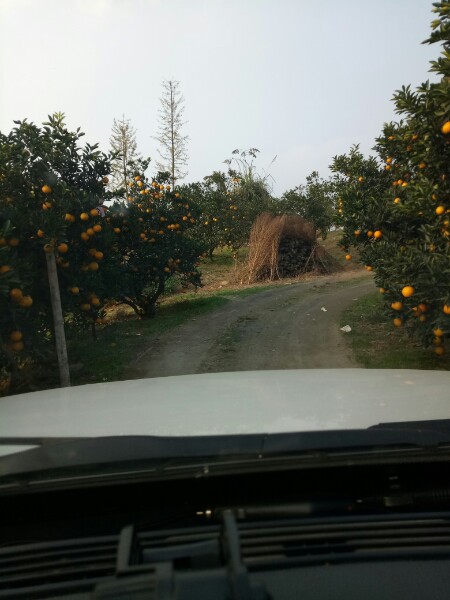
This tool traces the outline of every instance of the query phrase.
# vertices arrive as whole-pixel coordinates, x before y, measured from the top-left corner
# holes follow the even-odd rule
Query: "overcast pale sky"
[[[179,79],[185,99],[186,134],[190,135],[188,181],[195,181],[218,169],[234,148],[258,147],[261,152],[258,163],[263,169],[278,155],[270,170],[275,180],[274,191],[278,194],[301,183],[313,169],[326,176],[333,155],[347,151],[352,143],[358,143],[368,153],[384,122],[394,118],[391,94],[403,84],[417,85],[429,78],[429,60],[438,56],[439,47],[420,44],[430,33],[432,2],[423,0],[0,0],[0,130],[10,131],[13,119],[27,118],[39,124],[55,111],[65,112],[70,128],[82,127],[88,141],[99,141],[102,149],[107,151],[113,118],[125,114],[137,129],[138,148],[143,155],[156,158],[155,136],[162,80]]]

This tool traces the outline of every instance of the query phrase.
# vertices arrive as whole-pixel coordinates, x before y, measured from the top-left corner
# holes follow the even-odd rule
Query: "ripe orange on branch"
[[[22,308],[28,308],[32,306],[33,302],[33,300],[31,296],[30,295],[26,295],[21,298],[19,302],[19,306]]]
[[[402,310],[403,306],[402,302],[398,301],[397,302],[393,302],[391,305],[391,309],[399,311]]]
[[[22,332],[16,330],[10,333],[9,339],[13,342],[17,342],[22,340],[23,336]]]
[[[441,128],[441,132],[444,134],[446,134],[450,133],[450,121],[448,121],[444,123]]]
[[[19,301],[22,299],[23,295],[22,291],[18,288],[14,288],[10,290],[10,298],[14,301],[18,302]]]
[[[403,287],[402,291],[402,295],[406,298],[407,298],[411,297],[414,293],[414,289],[413,287],[408,285],[408,286]]]

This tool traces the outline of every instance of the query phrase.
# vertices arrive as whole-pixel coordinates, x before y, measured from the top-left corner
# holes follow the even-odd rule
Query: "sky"
[[[137,130],[138,151],[156,161],[158,114],[162,80],[177,79],[184,97],[189,159],[187,182],[198,181],[215,170],[225,169],[223,162],[235,148],[259,148],[258,169],[270,174],[275,195],[303,183],[314,169],[327,178],[333,155],[345,153],[356,142],[368,154],[384,123],[398,118],[393,111],[392,93],[406,83],[414,87],[433,76],[428,72],[429,62],[441,52],[439,47],[420,44],[430,33],[432,1],[425,0],[221,0],[0,0],[0,131],[7,133],[13,126],[13,120],[25,118],[39,124],[52,112],[63,111],[69,128],[81,127],[89,142],[96,142],[107,152],[113,119],[125,115]]]

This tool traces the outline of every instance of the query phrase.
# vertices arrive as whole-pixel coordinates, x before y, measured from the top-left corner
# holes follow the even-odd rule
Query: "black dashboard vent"
[[[371,519],[367,517],[336,519],[274,521],[263,523],[245,523],[240,528],[241,549],[244,563],[250,569],[285,566],[289,564],[306,564],[363,560],[376,560],[412,557],[439,556],[450,556],[450,520],[448,516],[444,518],[409,518],[397,516],[393,517]]]
[[[119,535],[44,543],[38,543],[0,548],[0,598],[19,599],[65,598],[105,598],[121,589],[127,589],[127,582],[139,586],[144,577],[146,590],[157,590],[163,578],[182,586],[220,572],[223,585],[237,585],[243,591],[241,596],[237,595],[237,588],[225,593],[244,598],[266,598],[261,590],[253,589],[248,579],[248,573],[293,566],[347,562],[443,557],[450,557],[450,514],[364,516],[238,521],[228,509],[215,524],[153,531],[137,531],[132,526],[124,528]],[[173,597],[154,592],[158,598]],[[227,579],[233,570],[232,584]]]
[[[0,548],[0,597],[14,598],[18,597],[29,598],[47,598],[52,590],[60,594],[72,592],[72,593],[92,589],[96,583],[115,573],[118,536],[103,537],[71,540],[60,542],[38,543]]]

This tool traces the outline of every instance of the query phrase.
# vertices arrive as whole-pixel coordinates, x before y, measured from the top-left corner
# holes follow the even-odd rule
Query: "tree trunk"
[[[172,185],[173,191],[175,188],[175,152],[174,129],[174,111],[175,113],[173,94],[173,86],[172,81],[170,85],[171,103],[171,145],[172,167]]]
[[[70,380],[70,375],[67,350],[61,302],[56,264],[54,252],[46,254],[47,268],[52,308],[54,325],[54,331],[61,387],[67,387],[71,385]]]

